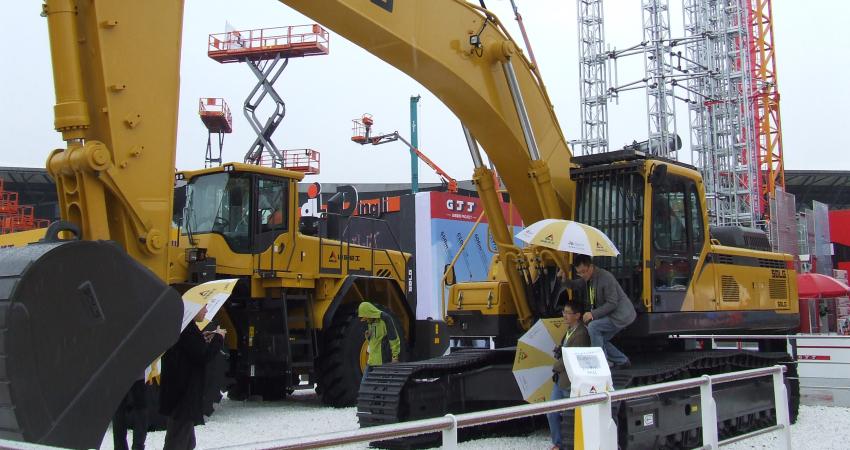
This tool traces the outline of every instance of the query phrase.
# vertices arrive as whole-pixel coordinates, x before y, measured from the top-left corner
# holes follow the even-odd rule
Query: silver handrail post
[[[779,440],[778,448],[791,450],[790,419],[787,389],[784,380],[782,366],[775,366],[777,370],[772,375],[773,379],[775,400],[775,405],[777,425],[782,427],[778,430]]]
[[[443,417],[449,418],[451,422],[450,426],[442,430],[442,444],[441,448],[451,450],[457,449],[458,440],[457,435],[457,421],[456,417],[452,414],[447,414]]]
[[[719,442],[717,426],[717,412],[715,399],[713,397],[713,389],[711,376],[704,374],[701,378],[705,381],[700,387],[702,430],[703,446],[714,450],[719,449]]]

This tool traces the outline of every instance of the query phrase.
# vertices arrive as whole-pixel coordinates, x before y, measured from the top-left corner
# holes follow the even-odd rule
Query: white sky
[[[307,180],[326,182],[409,182],[409,156],[401,144],[361,147],[350,142],[352,119],[367,111],[374,115],[377,131],[399,131],[409,138],[409,97],[420,93],[420,148],[455,179],[469,179],[473,170],[457,118],[417,82],[331,32],[331,55],[292,60],[276,86],[287,105],[287,115],[274,137],[279,148],[313,148],[321,152],[321,174]],[[850,2],[839,0],[796,1],[774,0],[773,9],[786,169],[817,169],[850,170],[850,154],[842,149],[850,123],[843,112],[850,101],[850,92],[843,79],[849,68],[846,55],[850,42],[845,18],[850,17]],[[227,20],[239,30],[305,24],[313,22],[274,0],[186,0],[177,163],[179,169],[202,167],[206,143],[206,131],[197,115],[198,97],[224,97],[234,110],[234,133],[225,138],[224,160],[240,161],[255,137],[241,110],[241,104],[256,80],[247,67],[240,64],[220,64],[206,57],[207,34],[222,32]],[[39,15],[41,1],[12,1],[4,6],[5,63],[0,71],[0,166],[42,167],[50,150],[63,144],[52,128],[54,98],[46,23]],[[516,0],[528,29],[533,48],[567,139],[580,138],[575,0]],[[641,90],[623,94],[619,104],[609,106],[611,148],[647,137],[645,92]],[[633,0],[607,0],[606,5],[606,41],[619,49],[641,41],[641,2]],[[486,0],[486,4],[510,29],[514,39],[521,40],[508,0]],[[642,77],[642,58],[632,57],[633,63],[620,63],[620,83]],[[681,0],[670,0],[673,36],[681,36]],[[678,104],[678,129],[688,147],[686,106]],[[436,182],[439,178],[420,162],[420,182]]]

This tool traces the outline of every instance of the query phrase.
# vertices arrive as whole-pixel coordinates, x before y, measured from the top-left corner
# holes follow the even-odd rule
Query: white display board
[[[600,347],[562,347],[562,353],[565,366],[571,385],[570,397],[576,397],[586,395],[614,391],[610,369],[603,351]],[[576,413],[581,415],[581,436],[584,450],[613,450],[617,448],[617,433],[616,426],[612,418],[610,409],[603,404],[598,404],[579,408]]]

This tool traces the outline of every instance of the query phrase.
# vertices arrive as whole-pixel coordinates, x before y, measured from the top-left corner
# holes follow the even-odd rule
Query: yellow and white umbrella
[[[210,281],[193,287],[184,293],[182,297],[184,309],[181,331],[190,323],[203,306],[207,304],[207,312],[203,321],[196,324],[202,331],[212,319],[231,294],[238,280],[234,279],[223,279]],[[161,355],[145,369],[145,382],[152,383],[161,373]]]
[[[204,305],[207,305],[207,312],[203,321],[198,323],[198,328],[203,329],[215,315],[231,294],[236,284],[237,279],[222,279],[207,282],[193,287],[183,294],[184,311],[182,327],[181,330],[187,326]]]
[[[553,385],[552,376],[552,368],[555,362],[553,351],[556,346],[560,345],[566,333],[567,326],[562,318],[538,320],[519,340],[512,370],[523,397],[528,403],[542,402],[550,399]]]
[[[619,256],[619,251],[613,243],[603,232],[592,226],[568,220],[558,219],[544,219],[525,228],[516,235],[517,238],[529,244],[542,246],[563,251],[594,256]]]

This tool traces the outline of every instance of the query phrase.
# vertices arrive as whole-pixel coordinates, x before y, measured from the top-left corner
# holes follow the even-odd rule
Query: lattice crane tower
[[[780,98],[778,86],[775,49],[773,39],[772,0],[749,0],[748,3],[751,26],[751,37],[750,41],[753,102],[759,175],[758,179],[759,193],[762,200],[761,215],[768,215],[767,205],[770,198],[775,196],[777,186],[784,191],[785,185],[780,108]]]

